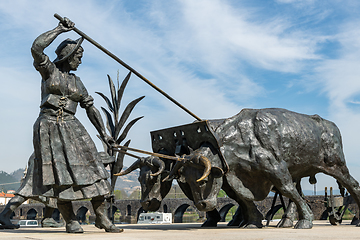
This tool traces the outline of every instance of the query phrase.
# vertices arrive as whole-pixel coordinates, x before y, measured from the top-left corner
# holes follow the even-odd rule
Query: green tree
[[[127,199],[128,197],[128,196],[124,190],[114,190],[114,195],[116,200],[120,200]]]
[[[136,189],[129,195],[128,199],[141,199],[141,193],[140,189]]]
[[[224,190],[221,189],[218,194],[217,197],[227,197],[227,196]]]

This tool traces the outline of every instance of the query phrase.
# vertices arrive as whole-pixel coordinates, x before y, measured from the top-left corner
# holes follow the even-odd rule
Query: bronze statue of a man
[[[103,165],[94,143],[83,126],[74,115],[78,104],[85,109],[88,117],[97,130],[104,141],[110,145],[114,140],[107,135],[100,114],[93,104],[93,98],[89,95],[80,78],[70,72],[76,70],[81,63],[81,59],[84,51],[81,45],[83,38],[77,40],[65,39],[56,50],[57,58],[52,62],[44,52],[45,48],[51,44],[57,36],[74,28],[73,22],[66,18],[63,23],[59,23],[57,27],[40,35],[35,40],[32,46],[31,51],[34,61],[34,66],[42,77],[40,114],[34,125],[33,132],[33,141],[35,157],[34,161],[32,193],[33,196],[42,196],[57,199],[58,208],[66,222],[66,231],[70,233],[79,233],[84,232],[74,214],[71,201],[83,199],[90,199],[96,215],[95,227],[103,228],[108,232],[121,232],[122,230],[115,227],[108,218],[105,209],[104,197],[110,193],[110,186],[108,180],[108,174]]]

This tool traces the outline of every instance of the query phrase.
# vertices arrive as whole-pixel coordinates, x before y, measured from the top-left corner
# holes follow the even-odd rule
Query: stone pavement
[[[286,229],[281,229],[275,228],[276,222],[271,223],[270,227],[259,229],[241,229],[233,227],[227,227],[225,223],[220,223],[217,228],[200,228],[200,224],[194,223],[188,224],[184,223],[180,224],[150,225],[122,224],[117,226],[124,229],[124,233],[106,233],[102,230],[98,229],[93,225],[87,225],[83,226],[85,232],[82,234],[71,234],[65,233],[65,228],[54,229],[46,228],[22,228],[15,230],[0,230],[0,239],[15,240],[20,239],[29,240],[42,240],[49,239],[53,240],[60,239],[84,239],[88,240],[99,239],[141,240],[153,240],[157,239],[162,240],[207,240],[222,239],[261,240],[309,240],[313,239],[320,240],[340,240],[360,239],[360,227],[349,225],[351,221],[343,221],[343,224],[338,226],[331,226],[328,221],[315,221],[313,228],[308,230]]]

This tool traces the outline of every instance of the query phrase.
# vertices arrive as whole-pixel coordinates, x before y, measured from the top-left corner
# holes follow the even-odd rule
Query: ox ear
[[[224,172],[221,168],[217,167],[212,167],[211,169],[211,173],[214,178],[219,178],[223,177],[224,173]]]

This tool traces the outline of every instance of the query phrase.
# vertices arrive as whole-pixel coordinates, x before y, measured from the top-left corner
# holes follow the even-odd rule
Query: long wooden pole
[[[123,152],[123,150],[126,150],[136,152],[153,156],[161,158],[164,158],[177,161],[181,161],[185,159],[184,158],[176,157],[163,154],[156,153],[150,152],[143,150],[138,149],[124,146],[120,145],[114,145],[112,146],[114,151],[119,151]],[[126,152],[125,154],[127,154]],[[133,157],[135,157],[134,155]]]
[[[115,55],[106,49],[87,35],[83,32],[78,29],[78,28],[74,27],[74,31],[94,45],[123,66],[133,73],[149,85],[160,93],[182,109],[189,114],[199,121],[203,121],[193,113],[178,102],[166,93],[151,82],[134,69],[120,59]],[[56,13],[54,15],[55,19],[56,17],[61,23],[62,21],[63,24],[64,20],[61,16]]]

